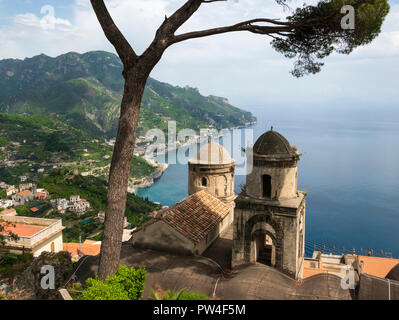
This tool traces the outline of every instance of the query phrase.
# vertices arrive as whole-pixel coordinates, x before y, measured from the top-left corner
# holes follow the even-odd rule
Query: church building
[[[281,134],[271,130],[259,137],[252,149],[253,169],[247,173],[246,184],[239,196],[234,195],[234,182],[235,162],[224,147],[217,143],[211,142],[201,148],[196,156],[188,161],[188,197],[175,204],[168,209],[161,211],[150,221],[134,230],[130,241],[133,246],[181,254],[200,255],[213,244],[224,231],[233,229],[231,259],[232,268],[257,263],[271,266],[296,279],[301,279],[303,274],[305,222],[305,193],[297,190],[297,165],[300,155]]]
[[[224,230],[232,224],[234,213],[234,178],[235,162],[224,147],[217,143],[211,142],[201,148],[195,157],[189,160],[188,189],[189,196],[164,211],[159,212],[152,220],[134,230],[130,242],[137,247],[159,250],[182,254],[193,254],[200,255],[213,243]]]

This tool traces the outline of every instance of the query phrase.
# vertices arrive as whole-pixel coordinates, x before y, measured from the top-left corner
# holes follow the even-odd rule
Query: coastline
[[[163,174],[170,166],[167,164],[163,164],[157,163],[153,158],[147,159],[149,158],[144,157],[145,160],[154,165],[159,166],[153,173],[148,176],[144,177],[140,179],[135,179],[133,178],[129,179],[128,190],[129,193],[136,194],[138,189],[142,189],[150,187],[154,184],[156,180],[160,178]],[[169,152],[195,144],[201,143],[207,140],[208,137],[202,138],[200,136],[194,141],[189,141],[171,148],[165,149],[156,153],[154,156],[166,154]],[[257,118],[255,121],[247,123],[245,125],[234,127],[221,129],[224,130],[234,130],[247,127],[253,125],[257,123]],[[224,135],[220,134],[211,138],[218,139]]]
[[[129,193],[136,194],[136,193],[138,189],[147,188],[154,184],[157,179],[159,179],[168,168],[170,166],[167,164],[158,164],[158,168],[152,173],[148,176],[138,179],[130,178],[128,184],[128,188],[127,192]]]

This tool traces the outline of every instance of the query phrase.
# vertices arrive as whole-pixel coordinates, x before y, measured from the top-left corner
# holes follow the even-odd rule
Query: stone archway
[[[276,239],[272,233],[264,229],[256,229],[252,234],[252,241],[253,245],[251,247],[252,253],[251,251],[251,256],[254,255],[253,260],[259,263],[274,267],[275,267],[276,263]]]
[[[249,263],[256,263],[256,241],[260,242],[261,241],[258,237],[263,237],[263,235],[270,237],[273,243],[272,251],[274,248],[274,252],[272,252],[272,256],[274,256],[274,267],[282,271],[283,271],[283,240],[284,236],[283,231],[278,223],[268,214],[261,214],[251,217],[245,224],[244,254],[244,259]]]

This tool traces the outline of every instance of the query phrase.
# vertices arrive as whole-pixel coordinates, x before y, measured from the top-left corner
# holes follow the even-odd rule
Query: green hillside
[[[113,148],[100,139],[84,129],[75,127],[68,122],[63,121],[43,115],[21,116],[0,113],[0,181],[4,181],[10,184],[17,184],[20,176],[28,172],[30,179],[38,179],[42,176],[36,172],[38,168],[44,168],[46,173],[52,172],[52,164],[59,166],[67,167],[80,173],[95,170],[94,174],[107,179]],[[140,179],[153,173],[156,169],[142,158],[134,156],[132,160],[131,177]],[[6,165],[5,162],[12,163],[12,165]]]
[[[118,57],[111,53],[97,51],[83,54],[69,53],[54,58],[42,55],[22,60],[9,59],[0,61],[0,112],[14,114],[39,114],[65,121],[76,128],[83,128],[87,131],[97,136],[112,137],[116,134],[120,103],[123,90],[122,65]],[[197,130],[202,127],[212,126],[218,129],[245,125],[256,120],[250,113],[231,106],[226,99],[213,96],[204,97],[196,89],[188,87],[183,88],[174,86],[149,78],[144,94],[139,122],[139,134],[144,134],[146,130],[153,128],[167,129],[167,120],[176,120],[178,128],[189,128]]]

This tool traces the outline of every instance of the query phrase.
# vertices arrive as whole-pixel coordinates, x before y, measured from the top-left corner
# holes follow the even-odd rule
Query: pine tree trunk
[[[104,230],[101,248],[99,272],[99,279],[104,280],[115,273],[119,265],[123,231],[123,222],[125,214],[128,184],[131,161],[133,156],[136,138],[136,133],[141,102],[146,82],[147,76],[138,76],[138,72],[133,72],[128,75],[124,74],[125,80],[124,95],[122,101],[118,130],[110,169],[108,187],[106,209],[104,225]]]

